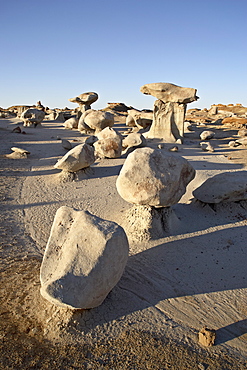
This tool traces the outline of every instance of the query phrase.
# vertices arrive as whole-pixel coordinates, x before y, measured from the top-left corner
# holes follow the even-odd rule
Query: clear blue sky
[[[152,108],[155,98],[140,93],[140,87],[146,83],[161,82],[170,82],[181,86],[196,88],[200,99],[196,103],[188,104],[188,108],[196,107],[203,108],[215,103],[241,103],[247,107],[247,0],[110,0],[0,0],[0,37],[1,41],[0,72],[0,107],[6,108],[12,105],[35,104],[39,99],[45,106],[62,108],[66,106],[73,108],[77,106],[67,100],[84,92],[93,91],[99,93],[99,99],[91,108],[98,109],[106,107],[107,102],[122,102],[140,109]]]

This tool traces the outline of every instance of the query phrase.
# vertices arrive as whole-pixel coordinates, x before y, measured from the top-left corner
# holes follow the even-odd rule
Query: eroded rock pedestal
[[[143,94],[151,95],[157,98],[154,104],[153,118],[153,122],[147,136],[149,138],[155,138],[162,139],[167,142],[176,142],[183,139],[184,133],[184,121],[187,105],[189,103],[199,99],[196,95],[196,89],[192,88],[186,88],[168,83],[154,83],[143,85],[140,90]]]

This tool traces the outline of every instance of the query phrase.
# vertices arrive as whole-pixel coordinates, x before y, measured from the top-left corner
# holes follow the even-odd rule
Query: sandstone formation
[[[151,95],[157,98],[154,104],[153,117],[153,122],[147,136],[149,138],[157,138],[162,139],[167,142],[175,142],[182,139],[184,135],[184,121],[187,104],[198,99],[196,95],[196,89],[192,88],[186,88],[168,83],[153,83],[149,84],[143,85],[140,90],[143,94]]]
[[[81,114],[86,111],[86,110],[91,109],[91,104],[98,100],[98,94],[94,92],[88,92],[81,94],[74,98],[69,99],[69,101],[75,103],[79,104],[79,111],[78,118],[80,118]]]
[[[200,142],[200,146],[204,152],[205,151],[214,152],[214,147],[208,142]]]
[[[55,168],[60,169],[64,171],[71,172],[75,172],[81,169],[88,167],[95,162],[94,149],[93,147],[87,144],[81,144],[76,146],[72,149],[67,152],[54,166]]]
[[[193,191],[193,196],[202,202],[207,203],[233,202],[244,200],[247,200],[247,171],[237,171],[235,172],[227,172],[219,174],[207,179],[202,185]]]
[[[25,123],[22,125],[27,126],[32,126],[32,125],[36,126],[42,122],[45,117],[45,112],[42,110],[37,109],[33,108],[32,108],[25,110],[21,115],[21,120]]]
[[[102,130],[107,127],[112,127],[114,124],[114,116],[112,113],[108,112],[99,111],[90,109],[83,113],[79,121],[78,126],[78,130],[81,132],[86,132],[91,130],[95,131],[96,134]]]
[[[132,110],[128,110],[128,115],[126,119],[126,126],[131,127],[137,127],[140,129],[145,129],[151,125],[152,123],[153,117],[153,113],[151,112],[147,112],[139,111],[135,109],[130,109]]]
[[[97,137],[98,139],[93,145],[95,149],[95,155],[99,158],[117,158],[121,156],[122,152],[122,135],[113,129],[109,127],[105,127],[102,131],[98,133]]]
[[[59,208],[55,216],[50,235],[43,258],[40,275],[42,296],[52,303],[61,307],[73,309],[88,309],[96,307],[100,305],[119,280],[124,270],[127,260],[129,247],[127,238],[125,232],[120,226],[113,222],[104,220],[91,214],[86,211],[78,211],[68,207],[64,206]]]
[[[154,206],[155,207],[168,207],[177,203],[185,192],[187,184],[195,177],[195,170],[186,159],[171,153],[160,150],[147,147],[137,149],[128,156],[121,170],[116,183],[117,189],[121,197],[128,202],[133,204]]]

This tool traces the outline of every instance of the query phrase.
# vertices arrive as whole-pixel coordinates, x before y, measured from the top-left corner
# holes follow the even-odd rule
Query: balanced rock
[[[219,174],[207,179],[202,185],[193,191],[193,196],[197,199],[205,203],[235,202],[236,201],[247,200],[247,171],[235,171],[233,172],[226,172]]]
[[[95,155],[100,158],[117,158],[121,156],[122,152],[122,135],[113,129],[109,127],[105,127],[101,132],[99,132],[97,136],[98,140],[93,144],[95,149]]]
[[[78,211],[68,207],[64,206],[59,208],[55,216],[51,231],[42,262],[40,275],[42,296],[52,303],[58,306],[73,309],[88,309],[96,307],[100,305],[119,280],[124,270],[127,260],[129,247],[127,238],[123,228],[113,222],[104,220],[91,214],[86,211]]]
[[[86,111],[86,110],[91,109],[91,104],[98,100],[98,94],[94,92],[88,92],[81,94],[74,98],[69,99],[69,101],[75,103],[79,104],[79,113],[78,118],[80,118],[81,114]]]
[[[181,103],[186,104],[194,101],[198,99],[196,95],[197,90],[193,88],[187,88],[178,86],[174,84],[168,83],[152,83],[144,85],[139,89],[142,93],[147,95],[151,95],[164,102],[164,103],[171,102]]]
[[[29,109],[25,110],[21,115],[20,119],[24,122],[23,126],[30,126],[34,125],[35,126],[41,123],[45,117],[45,111],[33,108],[31,108]]]
[[[108,112],[99,111],[91,109],[83,113],[79,120],[78,127],[79,131],[84,132],[82,131],[93,130],[97,133],[107,127],[112,127],[114,124],[114,116],[112,113]]]
[[[195,177],[195,170],[186,159],[172,153],[157,149],[152,149],[147,147],[137,149],[128,156],[118,176],[116,184],[118,192],[123,199],[133,204],[146,205],[157,207],[168,207],[177,203],[185,192],[187,184]]]
[[[55,168],[70,172],[75,172],[81,169],[88,167],[95,162],[94,149],[93,147],[87,144],[81,144],[76,146],[72,149],[67,152],[54,166]]]

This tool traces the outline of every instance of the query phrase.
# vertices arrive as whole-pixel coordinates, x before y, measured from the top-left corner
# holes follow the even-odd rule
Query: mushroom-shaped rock
[[[193,196],[197,199],[205,203],[235,202],[243,200],[247,200],[247,171],[235,171],[233,172],[226,172],[219,174],[207,179],[202,185],[193,191]]]
[[[94,92],[88,92],[81,94],[74,98],[69,99],[69,101],[75,103],[79,104],[80,110],[80,112],[83,112],[91,108],[91,104],[98,100],[98,94]]]
[[[20,119],[24,122],[23,126],[32,126],[32,125],[36,126],[36,125],[41,123],[45,117],[45,111],[33,108],[32,108],[25,110],[21,115]]]
[[[78,127],[78,123],[79,121],[77,117],[72,117],[66,120],[65,121],[63,125],[65,128],[66,129],[77,129]]]
[[[96,307],[100,305],[119,280],[124,270],[127,260],[129,247],[127,238],[123,228],[113,222],[104,220],[91,214],[86,211],[78,211],[66,206],[59,208],[55,216],[51,231],[42,262],[40,275],[42,296],[55,305],[72,309],[88,309]]]
[[[93,147],[87,144],[81,144],[76,146],[72,149],[67,152],[54,166],[55,168],[60,169],[64,171],[71,172],[75,172],[81,169],[88,167],[95,162],[94,149]]]
[[[116,184],[118,192],[123,199],[133,204],[142,205],[147,205],[157,207],[168,207],[177,203],[185,192],[187,184],[195,177],[195,170],[187,160],[175,154],[156,149],[146,147],[137,149],[128,156],[118,176]]]
[[[78,130],[82,132],[85,131],[89,130],[93,130],[97,133],[107,127],[112,127],[114,124],[114,116],[112,113],[108,112],[99,111],[90,109],[83,113],[81,117],[80,118],[78,126]]]
[[[152,83],[144,85],[139,89],[142,93],[147,95],[151,95],[155,97],[159,100],[161,100],[165,103],[169,102],[184,103],[186,104],[194,101],[198,99],[196,95],[196,89],[192,88],[187,88],[178,86],[174,84],[168,83]]]
[[[98,133],[97,138],[98,136],[98,140],[93,144],[95,149],[95,155],[100,158],[117,158],[121,156],[122,152],[122,135],[115,130],[109,127],[105,127],[102,131]]]

